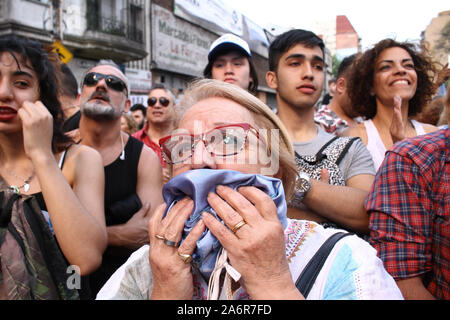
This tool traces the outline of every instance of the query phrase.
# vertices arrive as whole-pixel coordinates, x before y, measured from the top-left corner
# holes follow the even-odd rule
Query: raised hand
[[[32,160],[41,157],[49,157],[53,156],[51,142],[52,144],[53,126],[53,117],[45,106],[40,101],[32,102],[26,100],[18,111],[18,114],[22,122],[23,131],[24,147],[26,153]]]
[[[403,124],[403,120],[402,116],[401,111],[402,100],[400,96],[396,95],[395,97],[394,95],[394,109],[392,122],[390,128],[390,133],[394,144],[395,143],[403,139],[406,137],[405,128]]]

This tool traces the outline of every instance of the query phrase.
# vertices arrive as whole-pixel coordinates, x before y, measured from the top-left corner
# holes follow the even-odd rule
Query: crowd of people
[[[294,29],[277,36],[270,45],[265,83],[276,92],[276,112],[258,98],[258,78],[248,42],[232,34],[225,34],[211,44],[202,78],[188,84],[180,100],[163,83],[155,83],[148,93],[147,105],[131,105],[128,78],[113,61],[102,60],[84,73],[80,85],[67,65],[62,64],[51,46],[13,36],[2,36],[0,45],[0,299],[149,299],[156,300],[229,299],[273,300],[278,299],[450,299],[450,181],[449,150],[450,93],[448,66],[437,66],[426,50],[411,43],[385,39],[363,52],[347,57],[341,63],[327,95],[323,96],[326,73],[324,41],[311,31]],[[437,96],[437,87],[447,85],[446,96]],[[75,269],[75,284],[67,268]]]

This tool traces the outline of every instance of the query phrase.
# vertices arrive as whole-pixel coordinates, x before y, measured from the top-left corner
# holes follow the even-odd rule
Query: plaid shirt
[[[348,122],[340,118],[335,112],[330,109],[328,105],[323,105],[314,113],[314,121],[320,125],[321,125],[324,130],[329,133],[339,132],[342,131],[348,127]]]
[[[373,185],[365,204],[370,217],[371,243],[376,249],[388,272],[397,280],[421,276],[426,287],[437,299],[450,299],[450,224],[449,220],[450,210],[450,184],[449,148],[448,144],[450,129],[444,129],[432,133],[405,140],[397,144],[387,153],[384,161],[377,174]]]
[[[329,105],[323,105],[314,113],[314,121],[322,127],[327,133],[337,134],[343,131],[349,127],[349,125],[347,121],[339,117],[334,111],[330,109]],[[362,118],[358,117],[352,119],[358,123],[362,123]]]

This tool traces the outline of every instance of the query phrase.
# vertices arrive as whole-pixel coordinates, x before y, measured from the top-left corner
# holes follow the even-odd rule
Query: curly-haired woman
[[[377,170],[381,164],[386,151],[392,147],[394,143],[408,137],[412,137],[437,130],[435,126],[421,123],[411,119],[411,117],[421,112],[422,108],[430,102],[435,90],[434,77],[436,70],[434,64],[427,54],[426,50],[419,51],[414,43],[400,42],[390,39],[384,39],[376,44],[373,48],[366,51],[355,61],[349,77],[348,93],[355,111],[366,119],[364,122],[343,132],[343,135],[355,136],[360,137],[372,155]]]

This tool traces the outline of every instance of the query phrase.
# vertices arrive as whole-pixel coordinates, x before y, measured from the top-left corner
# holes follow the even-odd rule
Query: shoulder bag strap
[[[295,151],[295,156],[298,158],[302,159],[302,160],[307,162],[312,165],[314,165],[318,163],[324,159],[322,158],[326,158],[326,156],[323,152],[329,145],[339,138],[339,136],[335,136],[322,146],[320,150],[316,153],[315,157],[315,161],[310,161],[304,158]]]
[[[355,140],[360,139],[359,137],[354,137],[350,139],[345,147],[341,152],[341,153],[336,161],[336,165],[340,165],[339,164]]]
[[[340,232],[334,234],[329,238],[325,241],[316,253],[311,259],[306,266],[300,275],[296,282],[296,287],[305,298],[306,299],[318,275],[328,256],[335,245],[340,239],[344,237],[352,234],[353,233]]]

